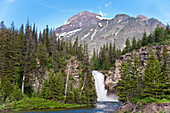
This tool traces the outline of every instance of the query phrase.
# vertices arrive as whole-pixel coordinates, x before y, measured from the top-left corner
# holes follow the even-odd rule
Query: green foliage
[[[71,58],[71,55],[69,53],[66,57],[67,60]]]
[[[49,74],[48,75],[47,79],[45,79],[41,90],[41,97],[42,97],[46,99],[59,100],[63,100],[64,98],[64,80],[63,76],[61,72],[58,72],[56,75],[53,70],[50,70]]]
[[[131,64],[129,59],[128,61],[127,59],[127,62],[122,62],[121,66],[120,67],[120,73],[121,77],[118,83],[118,85],[117,89],[119,97],[120,97],[119,100],[123,102],[127,101],[134,97],[137,97],[141,95],[142,82],[142,78],[141,77],[142,73],[140,68],[141,64],[141,62],[137,56],[137,54],[134,54],[134,58]]]
[[[53,101],[48,100],[41,98],[36,97],[32,98],[29,98],[23,99],[19,101],[15,101],[10,104],[9,104],[5,106],[0,106],[1,109],[7,109],[15,111],[24,110],[33,110],[48,109],[52,109],[61,108],[65,108],[78,107],[85,106],[85,105],[69,104],[64,104]]]
[[[148,42],[148,40],[146,32],[144,30],[142,41],[142,46],[146,45]]]
[[[162,41],[164,37],[164,31],[163,27],[159,27],[159,24],[155,30],[155,41],[158,42]]]
[[[125,43],[125,52],[127,53],[131,51],[131,47],[129,39],[127,38],[126,42]]]
[[[110,60],[108,59],[110,59],[108,55],[107,54],[104,62],[102,66],[102,69],[107,70],[109,70],[111,65],[110,62]]]
[[[65,40],[56,39],[55,33],[51,29],[49,33],[48,24],[41,34],[40,30],[39,41],[37,41],[38,37],[37,34],[37,30],[34,23],[33,28],[30,24],[28,19],[25,29],[23,24],[19,30],[20,31],[16,30],[13,22],[10,28],[6,28],[3,22],[1,22],[0,29],[0,90],[0,104],[9,104],[16,101],[17,102],[22,99],[27,99],[27,97],[36,97],[38,96],[47,99],[60,102],[62,103],[65,102],[64,94],[65,84],[65,75],[64,75],[66,68],[68,58],[69,60],[73,56],[78,59],[79,65],[79,69],[77,72],[81,75],[79,79],[83,81],[85,73],[87,78],[85,87],[83,91],[85,92],[80,97],[80,87],[76,88],[74,86],[75,81],[73,77],[71,78],[72,86],[73,86],[70,90],[70,95],[68,100],[72,103],[82,103],[81,99],[86,101],[85,105],[86,103],[92,104],[96,98],[95,92],[94,81],[92,81],[91,71],[89,62],[88,49],[86,45],[83,49],[82,44],[78,45],[78,36],[75,41],[73,45],[71,39],[67,42],[63,41]],[[96,59],[94,64],[98,69],[98,62]],[[30,104],[30,109],[34,109]],[[29,108],[25,106],[24,109]],[[41,107],[36,107],[39,109],[41,109]],[[67,104],[71,107],[72,105]],[[45,107],[42,106],[42,108],[47,108]]]
[[[94,70],[99,70],[100,68],[100,64],[99,60],[95,57],[93,57],[90,61],[91,69]]]
[[[137,49],[137,43],[135,37],[133,37],[132,43],[132,47],[133,51],[135,49]]]
[[[151,97],[147,97],[145,98],[140,99],[136,98],[132,98],[131,101],[135,103],[136,102],[145,103],[143,104],[152,103],[169,103],[170,101],[169,99],[164,99],[166,98],[160,99]]]
[[[154,97],[156,98],[161,97],[162,91],[162,89],[164,85],[165,79],[162,75],[163,75],[163,72],[161,72],[161,67],[160,63],[156,58],[152,51],[152,48],[150,51],[150,55],[148,59],[147,66],[146,64],[144,75],[145,73],[144,80],[144,87],[143,92],[145,97],[149,96],[150,97]]]

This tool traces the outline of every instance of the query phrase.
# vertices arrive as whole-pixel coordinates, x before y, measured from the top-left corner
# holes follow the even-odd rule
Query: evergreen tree
[[[156,98],[160,97],[162,93],[162,89],[164,85],[165,80],[162,75],[164,74],[161,71],[161,67],[160,63],[156,58],[152,51],[152,48],[150,51],[150,55],[148,59],[147,64],[145,68],[144,77],[144,84],[143,95],[146,97],[156,97]]]
[[[115,59],[117,58],[116,54],[117,56],[116,51],[116,46],[114,41],[113,50],[113,61],[115,64]]]
[[[133,93],[134,97],[140,96],[141,95],[142,83],[142,69],[140,68],[142,65],[140,60],[136,53],[135,52],[134,57],[132,62],[133,62],[131,65],[130,77],[131,81],[130,84],[131,82],[131,89],[132,87],[131,93]]]
[[[69,54],[71,54],[72,56],[73,52],[72,41],[70,37],[69,44]]]
[[[64,80],[63,76],[61,72],[58,72],[56,75],[53,70],[50,70],[50,74],[49,72],[48,76],[47,80],[46,78],[42,86],[41,93],[41,97],[46,98],[44,99],[49,99],[56,100],[60,101],[64,99]]]
[[[106,55],[104,63],[102,65],[102,69],[107,70],[109,70],[111,65],[110,64],[109,58],[110,60],[109,55]]]
[[[153,37],[151,33],[150,34],[147,38],[148,38],[148,42],[151,43],[153,43]]]
[[[154,34],[155,32],[155,41],[158,42],[162,41],[164,37],[164,31],[163,27],[159,27],[159,26],[158,24],[157,29],[156,27]]]
[[[45,40],[47,51],[49,52],[50,51],[50,47],[49,36],[49,29],[47,24],[46,26],[45,34],[45,38],[46,42]]]
[[[120,68],[120,76],[121,76],[119,81],[118,82],[117,90],[118,92],[119,100],[122,102],[126,102],[127,101],[127,97],[129,94],[128,89],[129,85],[128,87],[129,83],[129,76],[128,78],[129,73],[128,64],[126,62],[122,62]]]
[[[126,42],[125,43],[125,52],[127,53],[131,51],[131,47],[129,39],[127,38]]]
[[[135,49],[137,49],[137,45],[135,37],[133,37],[132,43],[132,47],[133,51]]]
[[[109,60],[112,65],[113,62],[113,54],[112,43],[110,41],[109,50]]]
[[[140,49],[142,46],[142,41],[139,39],[137,43],[137,49]]]
[[[77,55],[78,53],[78,37],[77,35],[76,40],[74,43],[73,47],[74,53],[73,51],[74,55]]]
[[[144,46],[148,44],[148,40],[146,32],[144,30],[142,41],[142,46]]]
[[[166,46],[164,46],[163,49],[163,54],[162,52],[163,59],[163,63],[162,68],[163,76],[166,80],[165,81],[165,85],[163,89],[163,90],[165,94],[165,98],[170,99],[170,95],[169,97],[170,91],[170,76],[169,72],[170,74],[169,64],[167,63],[168,59],[168,51]]]
[[[164,36],[166,37],[169,33],[170,29],[169,25],[168,23],[164,32]]]

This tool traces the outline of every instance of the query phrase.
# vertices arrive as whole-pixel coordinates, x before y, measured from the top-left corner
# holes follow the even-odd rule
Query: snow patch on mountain
[[[79,31],[83,28],[79,28],[81,29],[78,29],[71,31],[68,32],[67,35],[71,34],[75,34],[74,33]]]
[[[91,34],[89,33],[85,35],[84,36],[84,37],[80,39],[82,40]]]
[[[99,26],[102,27],[102,25],[103,24],[99,23]]]
[[[111,18],[105,18],[100,16],[96,16],[96,18],[98,18],[100,20],[111,20]]]
[[[117,23],[119,23],[123,20],[121,19],[117,21],[119,22]]]
[[[91,40],[92,42],[94,35],[95,37],[95,35],[97,31],[95,28],[95,32],[92,34],[90,42]]]

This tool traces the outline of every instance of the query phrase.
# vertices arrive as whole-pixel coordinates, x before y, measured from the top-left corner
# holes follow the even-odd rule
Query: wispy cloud
[[[111,1],[107,3],[106,2],[105,7],[108,7],[112,2]]]
[[[102,12],[101,9],[99,13],[101,16],[106,16],[107,14]]]
[[[15,0],[4,0],[3,3],[8,3],[15,2]]]

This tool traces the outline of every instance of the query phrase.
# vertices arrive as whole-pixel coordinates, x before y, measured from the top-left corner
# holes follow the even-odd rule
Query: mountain
[[[161,22],[156,19],[152,18],[148,18],[142,15],[137,16],[136,18],[128,16],[129,15],[123,14],[119,14],[114,17],[115,18],[109,19],[104,18],[100,15],[96,14],[85,11],[77,14],[67,20],[67,23],[62,26],[58,27],[60,28],[55,29],[55,33],[57,38],[64,38],[65,42],[71,38],[74,42],[77,36],[79,37],[79,41],[80,43],[84,43],[84,42],[88,43],[89,47],[90,54],[92,54],[92,52],[93,48],[98,49],[99,49],[101,45],[112,42],[113,43],[115,42],[117,48],[122,49],[125,47],[125,42],[128,37],[131,42],[134,36],[137,40],[142,38],[144,30],[148,34],[153,33],[158,24],[161,26],[165,27]]]

